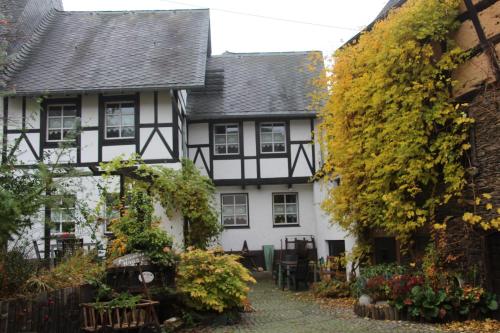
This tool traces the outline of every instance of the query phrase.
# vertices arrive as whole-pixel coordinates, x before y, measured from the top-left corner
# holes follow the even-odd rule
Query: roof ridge
[[[27,42],[25,42],[17,52],[10,56],[0,76],[0,90],[3,90],[7,88],[9,80],[13,78],[22,68],[33,49],[38,46],[41,42],[45,33],[54,21],[60,11],[56,9],[51,9],[40,22],[40,23],[29,38]]]
[[[244,52],[242,53],[225,51],[224,53],[217,55],[213,55],[210,57],[221,57],[242,56],[259,56],[286,55],[303,55],[313,53],[322,53],[322,51],[318,50],[309,50],[307,51],[284,51],[262,52]]]
[[[99,11],[101,10],[87,11],[60,11],[61,13],[68,14],[118,14],[145,13],[168,12],[172,12],[172,13],[180,11],[188,11],[186,12],[195,11],[208,11],[211,9],[207,8],[194,8],[190,9],[162,9],[140,10],[105,10]]]

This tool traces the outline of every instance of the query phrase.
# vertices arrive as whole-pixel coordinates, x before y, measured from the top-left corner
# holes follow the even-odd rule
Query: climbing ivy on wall
[[[125,161],[121,156],[99,166],[109,175],[123,172],[129,169],[129,175],[126,179],[129,186],[135,190],[142,189],[152,198],[161,204],[168,216],[172,218],[179,214],[186,222],[184,227],[185,245],[200,248],[206,248],[215,240],[222,230],[217,211],[215,210],[213,202],[215,191],[215,187],[210,179],[202,175],[191,161],[185,159],[181,161],[181,168],[175,169],[171,167],[145,165],[137,156]]]
[[[432,223],[438,229],[443,221],[436,221],[436,208],[459,196],[465,184],[463,154],[470,146],[466,143],[469,125],[473,122],[462,110],[462,106],[454,102],[451,95],[453,84],[450,74],[465,58],[464,52],[454,45],[449,36],[456,27],[459,0],[409,0],[401,7],[391,12],[386,19],[377,23],[371,31],[362,34],[357,43],[346,46],[336,53],[331,71],[321,82],[328,84],[329,96],[320,114],[323,148],[326,154],[322,171],[328,180],[341,176],[341,185],[331,189],[323,206],[339,224],[359,237],[372,229],[381,229],[405,241],[418,229]]]

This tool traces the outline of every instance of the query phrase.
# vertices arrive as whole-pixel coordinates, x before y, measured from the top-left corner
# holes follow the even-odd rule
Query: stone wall
[[[447,251],[446,255],[457,259],[447,264],[451,267],[470,274],[469,279],[473,279],[490,284],[491,276],[489,259],[495,255],[497,259],[500,253],[494,254],[488,253],[487,249],[486,236],[490,233],[474,228],[463,222],[461,217],[464,212],[473,210],[471,204],[474,192],[479,196],[486,192],[492,196],[491,202],[494,207],[500,207],[500,85],[496,84],[482,89],[469,103],[468,111],[470,116],[475,119],[474,127],[471,132],[472,149],[465,163],[473,166],[468,169],[469,183],[464,196],[466,202],[449,207],[442,213],[442,217],[447,216],[455,216],[448,223],[446,233]],[[477,212],[484,218],[491,219],[497,213],[493,210],[486,210],[482,204]]]

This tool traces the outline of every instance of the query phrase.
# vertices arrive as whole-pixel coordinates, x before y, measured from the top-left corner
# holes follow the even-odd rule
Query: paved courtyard
[[[239,332],[302,333],[316,332],[327,333],[348,333],[352,332],[361,333],[367,332],[372,333],[386,332],[395,333],[407,333],[442,332],[434,326],[402,322],[377,321],[359,318],[349,309],[333,309],[322,307],[313,300],[298,298],[294,292],[290,292],[278,290],[269,278],[259,278],[257,283],[251,290],[250,299],[255,311],[243,314],[242,320],[238,325],[221,327],[208,330],[208,332]]]

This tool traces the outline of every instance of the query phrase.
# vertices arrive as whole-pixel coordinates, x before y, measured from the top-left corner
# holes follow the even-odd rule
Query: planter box
[[[81,304],[83,320],[82,330],[88,332],[96,332],[110,330],[126,330],[147,327],[153,327],[158,325],[158,320],[154,306],[160,303],[154,301],[142,300],[134,307],[118,307],[108,306],[109,302],[97,303],[87,303]]]

